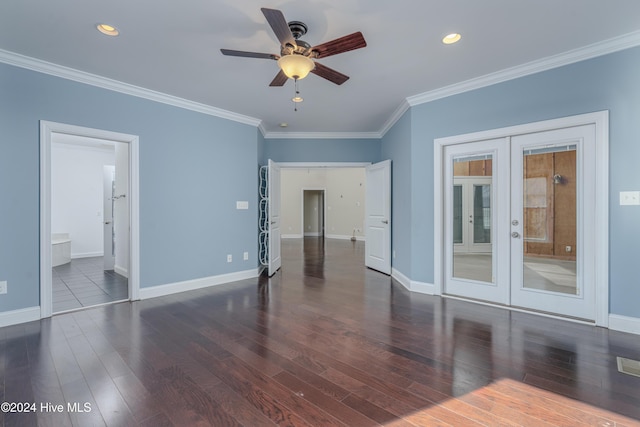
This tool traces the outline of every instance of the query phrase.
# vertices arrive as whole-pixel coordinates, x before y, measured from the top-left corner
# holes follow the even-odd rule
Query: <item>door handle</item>
[[[387,220],[382,220],[381,222],[384,224],[388,224],[390,222]]]
[[[511,233],[511,237],[514,238],[520,238],[520,234],[519,233],[514,231],[514,232]]]
[[[105,221],[104,224],[106,225],[111,224],[111,221]]]

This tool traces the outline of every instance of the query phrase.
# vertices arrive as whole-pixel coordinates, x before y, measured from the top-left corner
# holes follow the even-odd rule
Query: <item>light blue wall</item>
[[[412,213],[411,209],[413,184],[411,178],[412,165],[411,150],[411,114],[408,110],[382,138],[382,159],[392,159],[392,254],[395,253],[396,257],[392,259],[392,267],[409,278],[411,274],[411,251]]]
[[[437,138],[603,110],[610,110],[610,305],[611,313],[640,318],[640,282],[638,278],[637,265],[640,254],[640,206],[618,206],[619,192],[623,190],[640,190],[640,47],[608,55],[413,107],[411,111],[412,140],[411,147],[412,164],[411,181],[413,185],[412,210],[412,253],[410,278],[433,284],[434,271],[433,266],[433,141]]]
[[[39,120],[45,120],[137,135],[140,139],[140,212],[141,288],[256,268],[257,235],[254,228],[257,222],[256,195],[258,151],[255,127],[138,98],[7,65],[0,63],[0,128],[2,132],[0,143],[0,280],[9,280],[9,293],[0,297],[0,312],[39,306]],[[242,212],[235,209],[235,200],[250,200],[250,209]],[[250,251],[252,261],[242,262],[243,251]],[[226,253],[234,254],[234,263],[226,263]]]
[[[369,162],[374,163],[381,160],[381,141],[377,139],[265,139],[266,145],[265,155],[267,159],[271,159],[277,162]]]

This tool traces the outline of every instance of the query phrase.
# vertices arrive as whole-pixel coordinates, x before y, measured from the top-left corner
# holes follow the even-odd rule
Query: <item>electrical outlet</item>
[[[565,247],[565,252],[570,252],[572,251],[572,247],[568,245],[566,246]]]
[[[227,262],[230,263],[232,262],[232,256],[233,255],[229,254],[227,256]]]
[[[243,258],[246,262],[249,258],[249,254],[248,252],[244,252],[243,257]]]
[[[7,292],[7,281],[0,281],[0,294],[6,294]]]

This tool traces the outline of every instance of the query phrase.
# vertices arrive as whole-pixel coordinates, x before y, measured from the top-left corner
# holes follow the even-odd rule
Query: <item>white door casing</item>
[[[386,160],[381,162],[367,166],[366,171],[365,236],[365,266],[386,274],[391,274],[391,160]]]
[[[280,166],[276,163],[269,159],[268,164],[268,256],[268,274],[270,278],[281,266],[281,228],[280,230],[281,216],[280,208],[281,206],[281,181]]]
[[[51,154],[52,136],[56,133],[73,135],[125,143],[129,146],[129,187],[130,201],[129,208],[130,232],[129,300],[139,300],[140,278],[139,204],[139,136],[40,120],[40,313],[41,318],[51,317],[52,313],[52,271],[51,248]]]
[[[114,225],[113,221],[114,217],[113,201],[115,180],[115,166],[105,165],[103,168],[103,224],[103,250],[104,270],[113,270],[115,265],[113,229]]]

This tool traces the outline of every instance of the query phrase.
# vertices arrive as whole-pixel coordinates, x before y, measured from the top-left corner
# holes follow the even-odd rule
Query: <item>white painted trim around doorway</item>
[[[51,157],[52,137],[55,133],[72,135],[120,142],[129,144],[129,148],[130,242],[129,295],[129,300],[139,300],[140,281],[139,202],[139,140],[138,136],[41,120],[40,125],[40,317],[44,318],[52,316],[52,289],[51,232]]]
[[[434,144],[434,290],[436,295],[441,295],[444,290],[444,224],[444,194],[443,190],[444,148],[450,145],[501,138],[570,127],[594,124],[596,135],[596,204],[595,221],[597,225],[595,229],[595,281],[596,285],[595,304],[595,325],[609,328],[609,213],[609,111],[596,112],[537,122],[478,132],[435,139]]]

